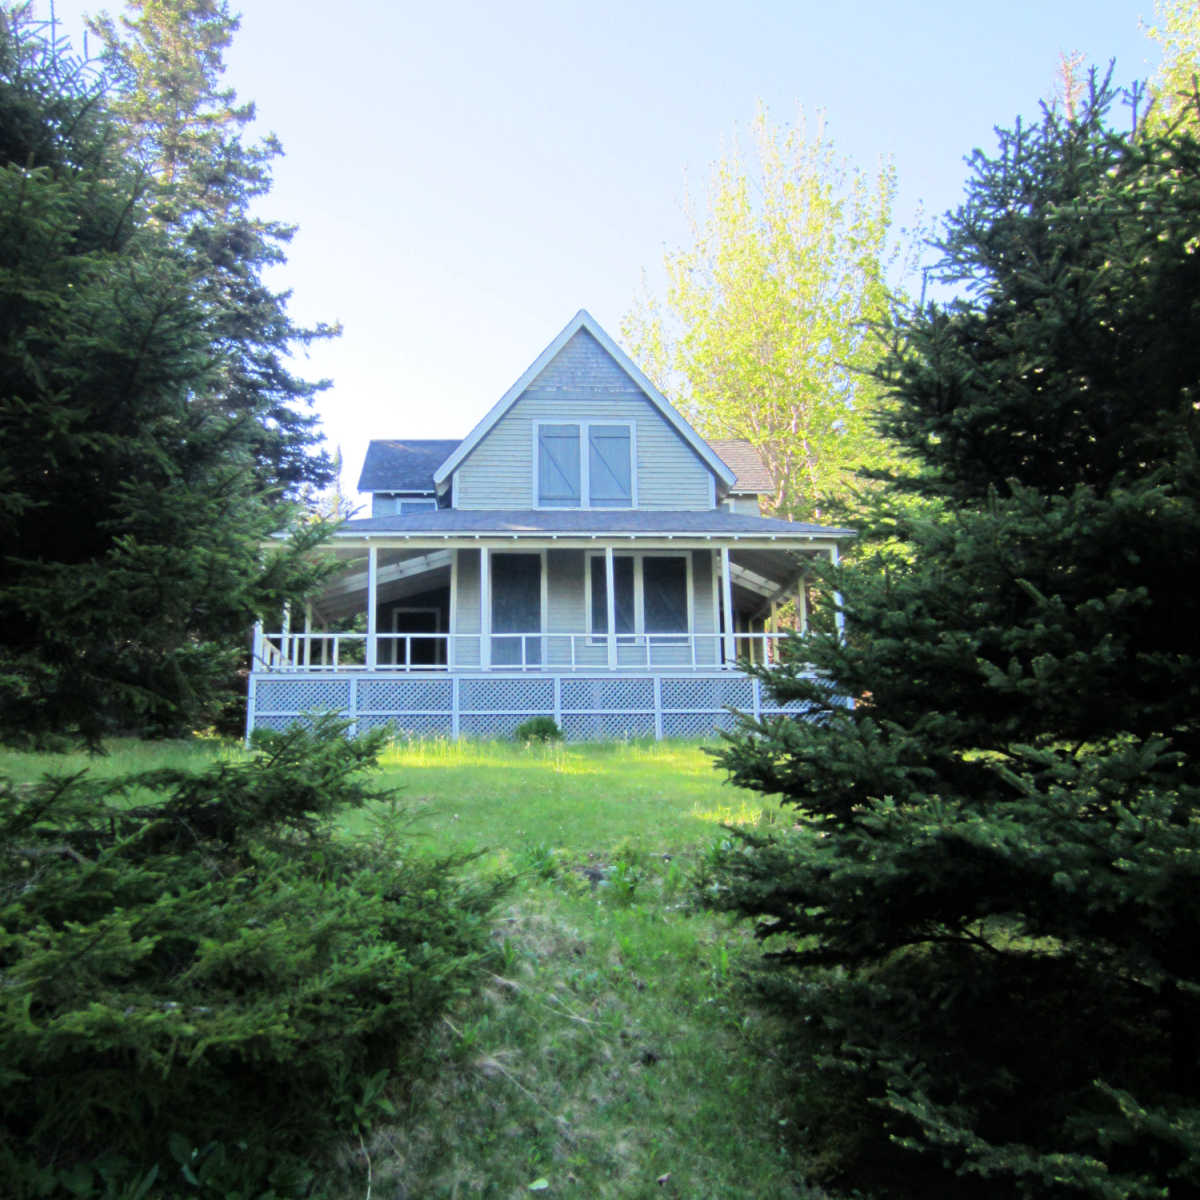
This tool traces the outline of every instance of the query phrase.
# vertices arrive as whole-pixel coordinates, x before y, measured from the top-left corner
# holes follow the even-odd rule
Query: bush
[[[418,1066],[425,1029],[453,996],[463,991],[488,942],[486,916],[500,886],[464,883],[456,873],[463,859],[414,857],[402,845],[395,808],[369,839],[350,845],[332,838],[329,818],[344,808],[383,798],[362,782],[381,745],[381,736],[348,741],[337,721],[325,720],[313,730],[263,735],[252,760],[195,773],[160,771],[101,782],[81,773],[23,787],[0,783],[0,1192],[15,1197],[57,1194],[134,1195],[154,1181],[155,1194],[305,1195],[325,1150],[387,1108],[386,1089]]]
[[[534,742],[546,743],[563,740],[564,736],[563,732],[552,718],[547,716],[539,716],[528,719],[514,730],[514,738],[525,745]]]

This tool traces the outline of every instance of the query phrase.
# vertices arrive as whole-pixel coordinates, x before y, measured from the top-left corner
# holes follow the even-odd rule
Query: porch
[[[415,530],[400,539],[384,528],[333,543],[343,569],[301,614],[284,611],[277,628],[254,630],[247,729],[283,727],[316,710],[337,711],[358,730],[389,723],[408,735],[505,737],[530,716],[549,716],[573,739],[701,736],[731,725],[730,707],[757,714],[781,711],[744,667],[777,661],[781,639],[807,628],[809,571],[815,558],[837,558],[836,541],[775,521],[768,537],[758,532],[764,522],[722,514],[715,519],[739,524],[716,546],[712,535],[671,535],[634,529],[585,535],[523,528],[508,533],[437,538]]]

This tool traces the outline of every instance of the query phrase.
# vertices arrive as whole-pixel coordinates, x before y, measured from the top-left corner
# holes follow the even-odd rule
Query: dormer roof
[[[749,440],[741,438],[728,439],[709,439],[708,444],[735,473],[736,479],[729,489],[731,494],[769,494],[774,492],[775,488],[772,478],[758,451]]]
[[[357,487],[360,492],[406,492],[434,494],[434,471],[461,443],[461,439],[387,439],[370,441]]]

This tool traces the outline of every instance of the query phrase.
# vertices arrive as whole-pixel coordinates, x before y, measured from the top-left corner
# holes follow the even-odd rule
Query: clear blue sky
[[[959,202],[970,150],[994,145],[993,127],[1029,113],[1053,90],[1058,53],[1078,50],[1093,64],[1116,58],[1119,81],[1146,76],[1157,52],[1138,24],[1153,17],[1152,0],[1010,0],[1006,5],[960,0],[845,0],[841,5],[815,0],[641,0],[582,5],[556,0],[420,3],[409,0],[243,0],[241,31],[228,57],[227,79],[285,145],[267,212],[300,227],[287,264],[274,281],[293,292],[292,313],[299,321],[341,321],[344,337],[316,350],[300,370],[334,381],[319,403],[328,439],[344,448],[347,487],[352,490],[369,437],[463,437],[578,308],[585,307],[616,337],[645,275],[652,290],[660,289],[663,250],[685,242],[684,195],[703,196],[711,168],[764,102],[777,125],[821,108],[838,151],[867,170],[889,155],[899,172],[899,222],[909,224],[920,204],[931,217]],[[59,19],[77,44],[83,13],[120,7],[102,0],[55,0]]]

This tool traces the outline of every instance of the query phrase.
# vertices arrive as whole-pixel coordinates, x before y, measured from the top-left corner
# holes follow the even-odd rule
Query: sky
[[[544,1],[234,0],[242,26],[227,56],[226,82],[258,107],[258,133],[274,132],[285,146],[263,214],[299,226],[285,265],[270,276],[273,286],[291,291],[290,312],[299,323],[339,322],[345,332],[295,364],[301,375],[332,380],[317,402],[327,440],[344,454],[343,486],[352,495],[369,438],[464,437],[576,312],[585,307],[614,338],[642,289],[663,294],[663,253],[688,244],[687,199],[702,207],[713,168],[746,134],[760,104],[778,127],[824,112],[825,128],[841,155],[868,173],[889,158],[898,174],[897,223],[906,227],[957,206],[967,175],[964,158],[1052,94],[1059,54],[1080,51],[1088,64],[1115,62],[1118,82],[1146,77],[1158,57],[1142,26],[1153,21],[1153,0],[1016,0],[990,5],[971,0],[745,0],[611,0],[603,5]],[[62,29],[79,47],[84,14],[120,8],[102,0],[53,0]],[[34,0],[34,10],[48,16],[51,0]]]

